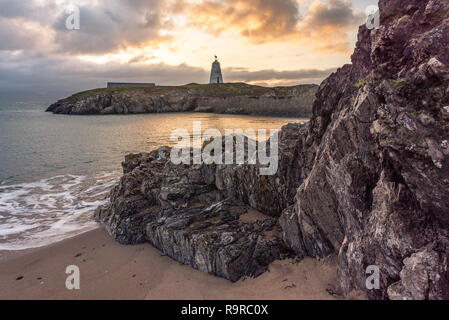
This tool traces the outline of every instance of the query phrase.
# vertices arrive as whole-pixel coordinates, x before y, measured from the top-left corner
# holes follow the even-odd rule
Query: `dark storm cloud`
[[[65,23],[68,15],[64,12],[59,15],[56,22],[53,26],[56,31],[55,43],[59,46],[61,51],[71,53],[78,53],[97,54],[106,53],[120,49],[124,49],[129,46],[133,47],[137,47],[151,41],[163,41],[164,37],[160,36],[159,32],[161,29],[170,27],[170,20],[162,18],[162,0],[156,0],[148,1],[139,0],[129,1],[106,1],[94,6],[86,6],[80,7],[81,29],[74,32],[66,30]]]
[[[35,50],[49,52],[49,48],[48,33],[45,29],[55,16],[58,8],[54,3],[37,4],[33,1],[0,0],[0,51],[5,50],[11,51],[14,50],[25,50],[30,51]]]
[[[29,17],[36,16],[36,11],[40,8],[32,1],[28,1],[6,0],[0,0],[0,17],[16,18],[17,17]]]
[[[0,0],[0,23],[14,25],[22,25],[21,29],[27,29],[26,25],[33,23],[35,28],[30,33],[40,32],[42,37],[51,37],[54,45],[51,49],[57,52],[63,52],[73,54],[102,54],[130,47],[138,47],[153,41],[163,41],[168,39],[159,34],[161,29],[168,29],[172,26],[165,2],[161,0],[117,0],[101,1],[96,4],[80,6],[81,29],[76,31],[66,30],[66,21],[69,15],[65,6],[58,6],[53,2],[42,4],[32,1]],[[5,42],[0,50],[14,50],[18,48],[29,49],[29,39],[21,36],[21,30],[10,30],[8,38],[16,38],[15,43],[4,41],[6,37],[4,31],[0,36],[0,42]],[[7,48],[9,43],[11,43],[11,47]]]
[[[327,5],[317,2],[310,8],[308,17],[307,18],[307,26],[311,28],[319,28],[325,26],[352,26],[361,23],[364,17],[362,13],[358,13],[353,11],[351,2],[342,0],[329,0]]]
[[[54,2],[36,2],[33,0],[0,0],[0,19],[4,18],[11,19],[22,19],[23,22],[35,22],[40,24],[44,26],[49,25],[53,22],[57,14],[62,10],[61,7]]]
[[[299,25],[298,37],[305,42],[309,42],[318,52],[336,52],[349,55],[352,49],[350,40],[347,32],[353,30],[357,30],[357,26],[363,23],[364,15],[359,11],[354,10],[350,1],[344,0],[330,0],[326,2],[315,0],[308,8],[307,14]]]

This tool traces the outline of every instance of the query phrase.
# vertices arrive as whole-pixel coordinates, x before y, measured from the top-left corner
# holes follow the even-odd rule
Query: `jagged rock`
[[[447,276],[448,270],[448,265],[447,256],[441,256],[435,251],[430,248],[426,248],[419,252],[412,254],[411,257],[404,260],[404,267],[400,274],[401,280],[388,288],[388,294],[390,299],[395,300],[404,300],[449,299],[449,289]]]
[[[279,231],[276,219],[262,216],[260,220],[244,220],[247,210],[243,207],[231,207],[230,202],[224,201],[206,207],[173,210],[165,209],[154,214],[155,219],[146,225],[146,237],[149,242],[166,254],[176,260],[200,270],[234,281],[238,280],[243,276],[257,276],[266,271],[269,264],[279,258],[283,247],[282,241],[278,235]]]
[[[217,186],[217,176],[224,180],[236,182],[235,188],[242,181],[234,179],[234,174],[240,177],[239,170],[256,170],[258,166],[234,166],[235,172],[225,166],[209,165],[175,165],[169,160],[170,148],[161,148],[151,153],[126,156],[123,166],[124,175],[111,193],[111,202],[95,211],[95,219],[99,222],[105,224],[108,231],[121,244],[135,244],[148,242],[175,260],[203,271],[235,281],[245,276],[257,276],[265,271],[270,263],[281,257],[281,253],[286,251],[281,238],[281,231],[277,219],[260,213],[244,205],[239,199],[247,197],[246,188],[239,188],[240,192],[245,192],[245,196],[228,197],[230,191]],[[255,174],[247,182],[254,186],[262,183],[259,176]],[[259,187],[249,193],[251,198],[261,197],[258,193]],[[273,204],[272,213],[280,204]]]

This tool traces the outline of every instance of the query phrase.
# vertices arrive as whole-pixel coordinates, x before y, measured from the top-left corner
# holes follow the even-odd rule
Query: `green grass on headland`
[[[71,98],[82,98],[102,93],[112,93],[135,92],[137,91],[152,94],[165,94],[171,92],[177,92],[182,93],[186,91],[197,91],[202,94],[207,95],[223,95],[227,96],[250,95],[259,96],[274,90],[277,91],[281,91],[290,89],[293,87],[266,87],[250,85],[243,83],[208,84],[198,84],[192,83],[187,85],[177,86],[165,86],[143,87],[123,87],[101,88],[85,91],[74,94]],[[304,87],[311,86],[315,86],[313,85],[304,85]]]
[[[177,86],[130,87],[101,88],[77,93],[66,99],[58,101],[59,112],[78,113],[73,111],[72,104],[78,104],[81,112],[94,114],[102,112],[99,108],[92,107],[92,104],[105,104],[103,108],[110,107],[110,97],[114,95],[116,104],[120,100],[124,105],[128,103],[131,109],[136,105],[140,105],[141,111],[144,104],[152,105],[150,109],[154,107],[152,100],[157,99],[158,105],[163,104],[162,109],[170,111],[174,109],[192,110],[208,110],[202,112],[211,112],[221,114],[241,114],[275,116],[296,116],[307,117],[311,115],[313,103],[318,85],[302,85],[287,87],[266,87],[237,83],[215,84],[198,84],[192,83],[187,85]],[[180,97],[181,104],[177,105],[177,97]]]

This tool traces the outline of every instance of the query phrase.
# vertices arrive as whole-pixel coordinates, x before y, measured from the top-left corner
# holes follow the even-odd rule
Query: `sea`
[[[293,122],[307,122],[309,119],[263,117],[193,113],[150,114],[138,115],[82,116],[56,115],[44,112],[50,103],[16,103],[0,103],[0,250],[21,250],[45,246],[86,232],[99,227],[93,220],[93,213],[97,207],[106,203],[111,189],[118,181],[122,173],[121,166],[124,156],[130,153],[149,152],[163,146],[173,145],[170,140],[171,134],[175,129],[185,129],[193,133],[193,121],[201,121],[203,129],[215,128],[224,133],[225,129],[280,129],[283,125]]]

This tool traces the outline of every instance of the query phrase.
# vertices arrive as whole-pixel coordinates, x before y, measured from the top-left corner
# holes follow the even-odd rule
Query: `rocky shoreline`
[[[174,87],[164,87],[160,86],[143,88],[129,87],[98,89],[79,93],[57,102],[49,107],[46,111],[57,114],[86,115],[133,114],[179,112],[199,112],[229,114],[273,116],[306,117],[311,117],[313,103],[318,85],[302,85],[290,87],[284,87],[270,88],[250,85],[242,83],[229,83],[225,84],[202,85],[196,84]]]
[[[259,165],[207,165],[175,166],[168,159],[169,148],[165,148],[146,154],[128,156],[123,164],[124,176],[112,192],[110,203],[96,212],[96,219],[105,224],[110,234],[122,244],[149,242],[174,259],[198,269],[235,281],[243,276],[256,276],[265,271],[271,262],[287,254],[321,259],[338,254],[338,290],[343,296],[358,290],[368,299],[396,299],[400,300],[449,299],[449,57],[449,3],[435,0],[380,0],[381,26],[377,31],[361,27],[351,65],[345,65],[321,84],[316,96],[311,121],[304,125],[291,124],[282,129],[279,145],[279,170],[275,176],[259,176]],[[371,291],[366,285],[368,266],[376,266],[380,272],[380,289]]]
[[[170,148],[164,147],[147,154],[130,155],[126,157],[123,167],[125,174],[112,192],[110,204],[96,210],[95,219],[106,226],[109,233],[119,242],[127,245],[148,242],[172,258],[195,268],[236,282],[246,276],[257,276],[266,271],[270,263],[290,253],[282,240],[282,232],[278,220],[280,213],[293,199],[297,185],[296,179],[286,172],[291,171],[292,157],[295,153],[297,147],[288,140],[299,138],[301,124],[291,124],[284,128],[281,135],[282,158],[278,172],[275,176],[259,176],[260,165],[174,165],[170,160]],[[286,177],[293,177],[288,182]]]

